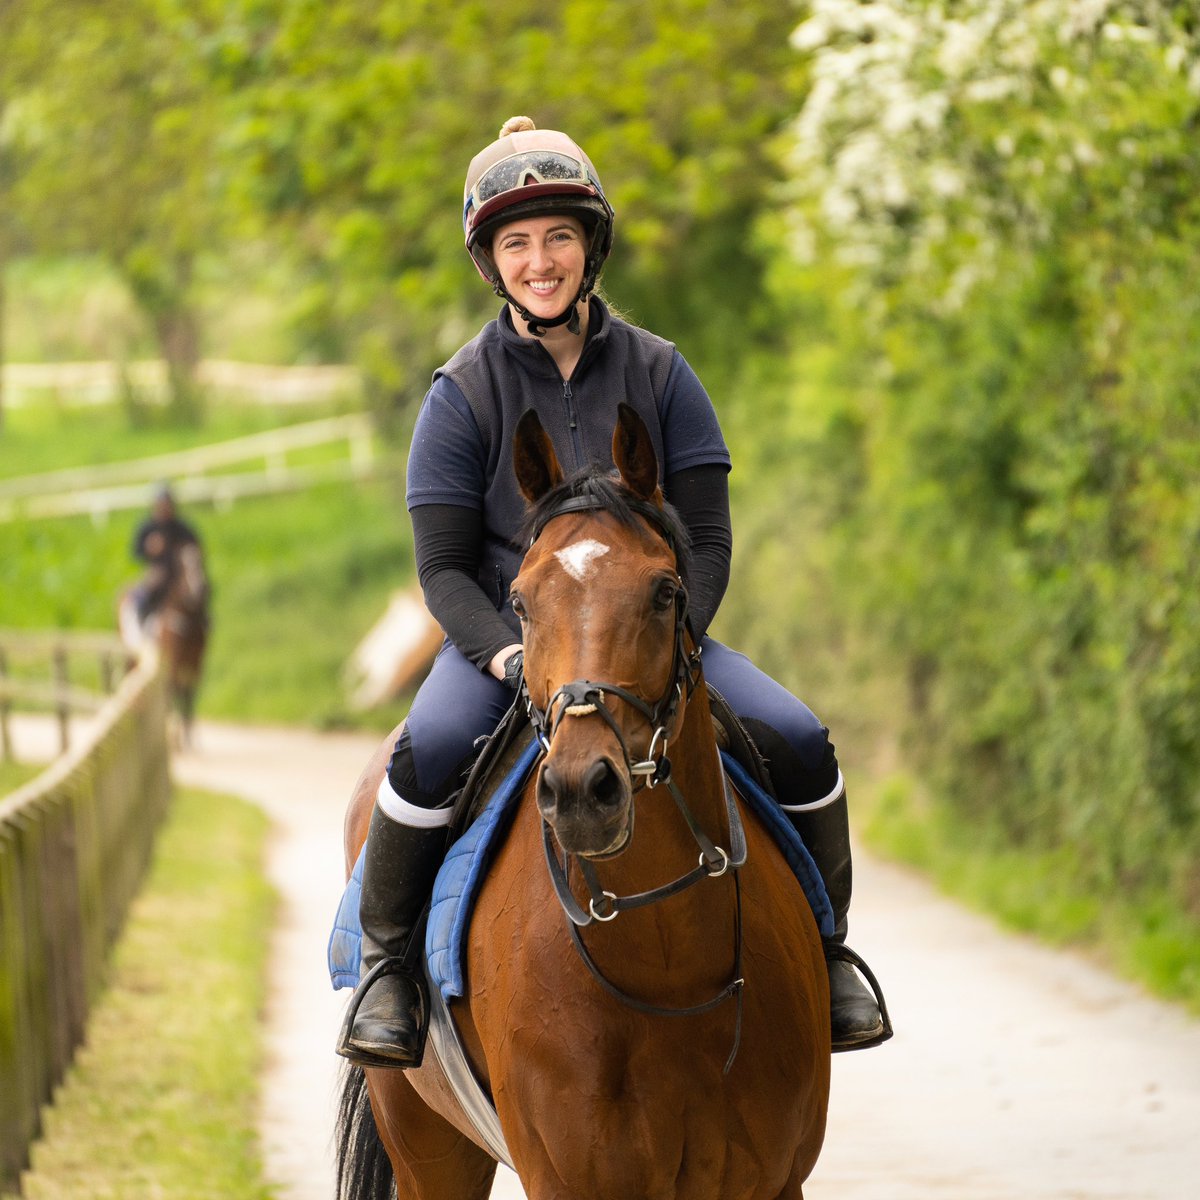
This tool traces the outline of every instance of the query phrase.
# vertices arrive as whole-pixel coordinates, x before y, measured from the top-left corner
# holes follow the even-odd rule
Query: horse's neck
[[[199,554],[194,547],[185,546],[174,557],[171,571],[175,590],[181,603],[195,605],[203,599],[205,587],[205,575]]]
[[[725,789],[707,689],[703,679],[699,677],[687,704],[680,730],[668,750],[676,783],[687,799],[693,812],[705,827],[713,820],[723,824],[725,817]]]

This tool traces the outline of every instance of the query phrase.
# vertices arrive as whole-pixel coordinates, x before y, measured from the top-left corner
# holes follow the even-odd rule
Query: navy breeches
[[[460,773],[474,756],[476,740],[491,733],[515,698],[511,689],[479,669],[446,641],[414,699],[405,727],[389,762],[388,775],[393,790],[411,804],[432,809],[444,803],[460,781]],[[745,724],[767,760],[778,798],[786,805],[803,805],[827,797],[837,783],[838,767],[827,730],[808,707],[742,655],[706,636],[701,643],[704,677],[718,689]]]

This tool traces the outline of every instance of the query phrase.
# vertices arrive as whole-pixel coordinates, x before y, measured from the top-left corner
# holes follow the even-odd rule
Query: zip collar
[[[502,307],[496,320],[502,344],[508,352],[519,358],[523,366],[535,375],[558,380],[562,378],[557,365],[552,356],[540,339],[523,337],[516,331],[508,304]],[[612,323],[611,313],[601,299],[594,294],[589,297],[589,313],[588,328],[580,357],[570,378],[574,380],[607,342]]]

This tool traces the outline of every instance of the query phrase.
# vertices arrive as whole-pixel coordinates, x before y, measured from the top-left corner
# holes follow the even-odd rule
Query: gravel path
[[[1084,959],[1001,933],[991,923],[944,900],[917,878],[859,854],[851,940],[869,959],[885,987],[898,1032],[882,1049],[835,1057],[829,1130],[823,1155],[806,1189],[808,1200],[1190,1200],[1200,1195],[1200,1023],[1096,969]],[[195,750],[176,759],[177,779],[246,796],[266,809],[276,824],[268,869],[284,900],[274,944],[263,1136],[268,1173],[283,1200],[331,1200],[330,1105],[337,1062],[331,1048],[346,993],[332,993],[324,967],[324,947],[341,886],[341,812],[375,738],[200,724]],[[493,1195],[509,1200],[523,1195],[511,1173],[503,1171]]]

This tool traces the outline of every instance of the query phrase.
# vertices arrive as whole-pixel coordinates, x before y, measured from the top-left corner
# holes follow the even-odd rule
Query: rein
[[[549,753],[553,738],[565,718],[598,714],[616,735],[630,776],[641,781],[641,791],[666,786],[700,851],[698,865],[679,878],[650,890],[623,897],[603,888],[591,860],[578,858],[578,864],[591,896],[586,911],[572,893],[568,877],[572,856],[565,852],[560,862],[550,826],[543,820],[543,846],[551,882],[569,923],[568,930],[574,946],[591,974],[614,998],[637,1011],[653,1015],[686,1016],[708,1012],[733,996],[738,1001],[733,1047],[723,1070],[728,1073],[739,1049],[742,1014],[742,906],[738,870],[748,859],[745,833],[733,790],[718,756],[717,765],[723,781],[730,847],[728,851],[715,844],[700,826],[673,778],[667,751],[682,700],[692,694],[700,674],[700,648],[688,652],[686,638],[689,631],[686,591],[681,584],[677,592],[672,669],[664,692],[654,704],[618,685],[576,679],[559,687],[542,711],[536,706],[522,677],[521,692],[529,719],[543,754]],[[677,1009],[655,1005],[629,995],[605,977],[585,947],[578,930],[596,922],[607,923],[626,910],[647,906],[678,894],[708,878],[719,878],[732,868],[736,902],[733,978],[717,995],[702,1003]],[[641,714],[653,731],[646,758],[635,761],[623,734],[605,699],[613,695]],[[531,544],[550,520],[565,513],[606,509],[598,498],[580,496],[567,499],[546,514],[535,527]],[[675,545],[670,527],[658,507],[633,499],[629,506],[652,522],[674,551]]]

